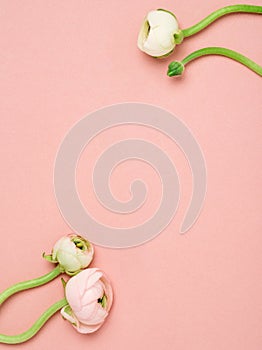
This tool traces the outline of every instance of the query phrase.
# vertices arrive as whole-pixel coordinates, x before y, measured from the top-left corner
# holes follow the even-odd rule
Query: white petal
[[[74,253],[76,249],[75,248],[75,244],[70,240],[72,239],[68,236],[64,236],[56,242],[53,248],[52,253],[52,258],[55,259],[56,259],[58,251],[62,250],[73,254]]]
[[[57,252],[60,247],[62,243],[62,241],[67,237],[63,237],[57,241],[54,246],[52,250],[52,259],[55,260],[56,260]]]
[[[150,55],[155,56],[162,55],[162,48],[157,39],[157,37],[155,34],[154,30],[151,29],[148,36],[146,42],[145,40],[143,50]]]
[[[165,28],[159,27],[158,27],[153,30],[157,41],[162,48],[166,50],[168,50],[167,53],[173,50],[175,43],[174,36],[168,32]]]
[[[156,56],[157,57],[162,56],[170,52],[174,49],[175,45],[175,42],[170,40],[170,35],[165,32],[162,28],[158,27],[150,30],[148,37],[145,43],[144,44],[144,51],[150,55],[152,56]]]
[[[74,242],[71,241],[71,238],[67,237],[66,238],[68,239],[63,240],[61,243],[60,249],[64,251],[72,254],[76,254],[76,247],[74,243]]]
[[[160,26],[165,28],[168,29],[169,33],[173,33],[174,34],[178,29],[178,23],[174,15],[166,11],[160,10],[156,10],[158,11],[153,11],[149,12],[147,18],[151,27],[154,28]]]
[[[76,257],[77,255],[77,258],[80,263],[82,268],[86,268],[89,265],[93,258],[93,255],[87,251],[84,251],[86,252],[80,250],[79,252],[78,250]]]
[[[59,250],[57,253],[57,259],[60,264],[64,267],[66,271],[72,272],[77,271],[80,269],[81,269],[81,265],[77,258],[72,254],[64,251],[63,250]]]
[[[141,28],[139,32],[137,44],[140,49],[141,50],[143,51],[144,42],[148,39],[147,38],[149,30],[149,24],[147,18],[148,17],[146,17],[143,22]]]

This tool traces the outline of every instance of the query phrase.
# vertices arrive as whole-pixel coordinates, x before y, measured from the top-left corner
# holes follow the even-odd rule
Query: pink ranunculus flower
[[[101,270],[97,268],[88,268],[73,276],[67,283],[65,289],[65,295],[69,305],[65,306],[61,311],[62,316],[71,323],[78,332],[85,334],[94,332],[100,328],[104,322],[111,308],[113,299],[113,292],[110,283]]]

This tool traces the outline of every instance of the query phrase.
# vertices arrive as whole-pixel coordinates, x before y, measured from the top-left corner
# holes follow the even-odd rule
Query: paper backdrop
[[[81,118],[99,108],[121,102],[141,102],[156,105],[169,111],[185,122],[195,136],[204,153],[208,175],[208,188],[203,210],[197,222],[187,234],[179,235],[179,229],[191,195],[192,181],[189,166],[179,148],[168,138],[154,130],[128,126],[111,129],[108,134],[98,135],[88,146],[82,156],[77,174],[82,201],[97,219],[109,225],[136,225],[147,219],[158,206],[161,192],[161,182],[152,168],[139,161],[124,162],[112,175],[111,186],[115,197],[123,201],[129,199],[129,185],[134,177],[142,177],[148,185],[148,198],[145,206],[131,218],[107,212],[97,202],[92,189],[92,170],[97,156],[103,148],[124,138],[141,136],[153,142],[165,151],[175,163],[178,170],[182,191],[178,211],[169,226],[155,239],[136,248],[119,250],[97,247],[93,266],[100,266],[111,279],[115,293],[115,302],[109,318],[101,331],[89,336],[80,335],[57,313],[37,336],[27,343],[17,346],[18,350],[55,349],[129,350],[133,349],[190,350],[260,350],[262,346],[262,223],[261,148],[262,144],[261,93],[262,79],[240,64],[221,57],[205,57],[187,66],[183,78],[173,79],[166,77],[167,64],[173,59],[181,59],[194,50],[206,46],[224,46],[240,52],[262,64],[261,42],[262,16],[240,14],[221,19],[200,34],[188,39],[166,60],[155,60],[139,52],[136,46],[137,35],[142,19],[149,10],[161,7],[175,12],[183,29],[190,26],[217,8],[228,5],[229,1],[155,1],[72,1],[15,1],[0,0],[0,156],[1,161],[0,184],[1,201],[0,240],[1,291],[16,282],[45,274],[53,267],[41,257],[43,251],[49,253],[54,243],[62,234],[72,232],[59,212],[54,195],[53,180],[53,168],[57,150],[66,133]],[[28,328],[46,308],[63,296],[62,282],[58,279],[46,286],[14,296],[1,307],[0,333],[16,334]],[[261,1],[253,0],[253,4],[261,5]],[[1,345],[1,349],[10,349],[8,345]]]

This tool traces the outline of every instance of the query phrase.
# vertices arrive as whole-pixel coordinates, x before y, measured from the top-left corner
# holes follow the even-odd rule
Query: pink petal
[[[103,273],[97,269],[92,269],[95,270],[94,273],[90,274],[89,275],[87,279],[85,281],[85,290],[84,292],[88,289],[92,287],[103,275]]]
[[[104,321],[108,314],[105,309],[104,310],[100,304],[96,302],[97,303],[90,304],[84,307],[80,312],[76,312],[75,315],[80,322],[86,324],[90,325],[94,325],[100,323]]]
[[[80,323],[78,326],[74,326],[74,327],[79,333],[86,334],[92,333],[96,331],[101,327],[102,323],[97,325],[91,325],[93,326],[85,325]]]
[[[95,301],[97,302],[98,299],[103,297],[104,293],[104,291],[103,284],[99,281],[97,281],[92,287],[85,291],[85,292],[82,298],[82,305],[86,305]]]
[[[105,275],[103,275],[102,279],[101,277],[101,282],[103,283],[105,294],[107,298],[107,305],[106,309],[108,312],[111,308],[113,301],[113,291],[111,285],[109,281]]]
[[[98,305],[97,301],[96,301],[92,303],[82,307],[80,310],[74,310],[74,313],[78,320],[84,323],[88,323],[89,320],[92,319],[93,315],[95,315],[96,311],[97,303]]]

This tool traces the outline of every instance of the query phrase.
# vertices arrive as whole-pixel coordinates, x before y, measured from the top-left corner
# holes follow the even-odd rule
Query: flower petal
[[[74,310],[75,315],[80,322],[87,324],[89,324],[89,321],[95,316],[98,302],[96,300],[95,302],[88,304],[84,306],[80,309],[78,310]]]
[[[97,302],[98,299],[103,297],[104,293],[104,288],[103,284],[99,281],[97,281],[91,288],[87,289],[82,297],[82,304],[85,305],[89,304],[95,301]]]
[[[76,253],[76,247],[74,243],[75,242],[72,242],[71,238],[67,236],[61,243],[60,249],[64,251],[69,253],[74,254]]]
[[[70,306],[66,305],[68,306],[63,307],[60,312],[63,318],[64,318],[69,321],[69,322],[73,324],[77,324],[77,319],[75,318],[73,313],[72,312],[70,313],[67,312],[67,308]]]
[[[161,27],[157,27],[153,29],[151,29],[147,39],[144,44],[144,50],[145,52],[157,57],[162,56],[169,53],[170,52],[174,49],[175,45],[174,37],[169,35],[171,34],[164,30],[166,29]]]
[[[81,309],[82,305],[82,298],[87,290],[92,286],[92,281],[94,281],[94,285],[102,273],[97,273],[98,269],[96,268],[91,268],[82,271],[70,279],[67,283],[65,291],[68,302],[73,310],[74,311],[78,311]]]
[[[84,324],[90,325],[94,325],[99,323],[104,322],[104,321],[108,314],[107,312],[99,303],[95,302],[95,303],[84,306],[79,312],[75,312],[75,315],[80,322]]]
[[[155,11],[150,11],[148,14],[147,18],[149,23],[152,28],[159,27],[167,28],[169,32],[174,34],[178,30],[179,26],[175,16],[169,12],[162,10],[157,10]]]
[[[100,281],[103,283],[105,293],[107,300],[107,304],[106,309],[108,313],[110,311],[113,301],[113,290],[109,281],[105,275],[104,274]]]
[[[59,239],[55,244],[52,250],[52,259],[55,260],[56,260],[57,252],[59,250],[63,240],[66,238],[64,237],[63,237]]]
[[[80,333],[83,334],[87,334],[92,333],[96,331],[100,328],[103,323],[95,325],[85,325],[81,323],[79,323],[79,325],[73,327]]]
[[[78,260],[81,265],[82,268],[86,268],[91,262],[93,258],[93,253],[88,251],[84,252],[84,253],[80,250],[78,250],[76,256]]]
[[[137,43],[138,47],[143,51],[144,42],[145,42],[148,36],[148,35],[150,28],[149,23],[146,16],[146,18],[143,21],[141,28],[139,32]]]
[[[61,266],[63,266],[65,270],[71,272],[76,271],[81,269],[81,265],[76,256],[71,253],[68,252],[60,249],[57,253],[57,259]]]

